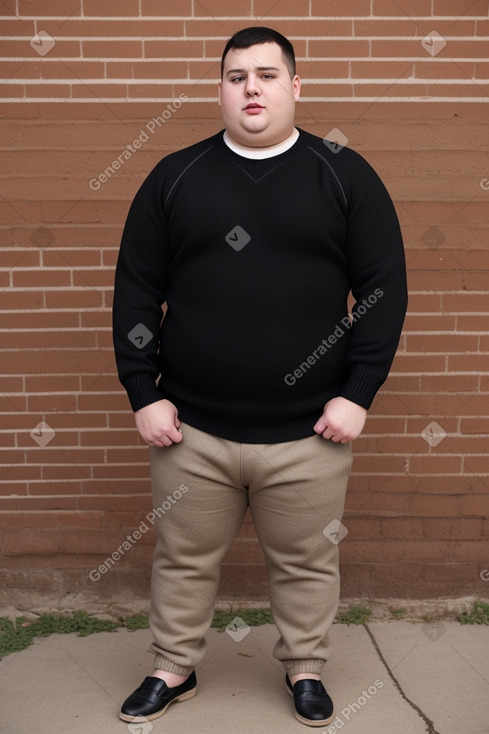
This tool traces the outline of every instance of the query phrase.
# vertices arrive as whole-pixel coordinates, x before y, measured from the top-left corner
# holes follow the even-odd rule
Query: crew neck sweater
[[[368,409],[390,370],[400,336],[407,303],[406,276],[403,243],[394,205],[381,179],[366,160],[351,148],[325,144],[323,139],[297,127],[300,136],[287,151],[262,159],[247,158],[226,146],[223,131],[163,158],[145,179],[131,205],[124,228],[116,270],[113,313],[114,346],[119,376],[134,411],[164,398],[175,404],[181,421],[216,436],[243,443],[276,443],[310,437],[327,401],[339,395]],[[356,303],[348,315],[349,292]]]

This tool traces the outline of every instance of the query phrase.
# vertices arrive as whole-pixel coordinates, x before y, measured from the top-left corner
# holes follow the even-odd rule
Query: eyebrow
[[[268,66],[270,67],[257,67],[255,68],[259,71],[267,71],[271,70],[280,71],[280,69],[276,67]],[[227,77],[229,74],[238,73],[242,73],[246,71],[243,69],[232,69],[225,73]]]

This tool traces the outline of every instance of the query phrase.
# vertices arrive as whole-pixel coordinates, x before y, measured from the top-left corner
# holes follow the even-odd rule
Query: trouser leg
[[[282,662],[289,675],[301,673],[320,673],[331,652],[329,630],[338,608],[340,587],[338,545],[330,531],[322,531],[333,521],[340,521],[343,513],[346,489],[351,466],[351,444],[339,444],[315,436],[302,440],[278,444],[248,446],[246,474],[249,485],[249,502],[257,534],[266,559],[272,612],[280,637],[274,649],[274,656]]]
[[[151,469],[154,510],[167,508],[155,521],[157,540],[153,562],[151,598],[150,625],[154,640],[151,647],[155,654],[154,669],[161,669],[187,676],[203,658],[206,648],[205,635],[212,621],[222,561],[240,529],[247,507],[247,492],[240,482],[239,465],[239,445],[205,433],[185,424],[182,426],[183,442],[168,447],[151,449]]]

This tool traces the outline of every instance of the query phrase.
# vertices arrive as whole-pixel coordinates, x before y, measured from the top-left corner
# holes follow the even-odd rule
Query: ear
[[[299,101],[300,94],[301,88],[301,80],[300,78],[297,74],[293,77],[292,82],[293,94],[295,102]]]
[[[218,104],[220,107],[221,103],[221,81],[219,81],[217,87],[218,85]]]

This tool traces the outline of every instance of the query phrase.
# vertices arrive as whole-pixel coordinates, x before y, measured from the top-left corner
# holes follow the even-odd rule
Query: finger
[[[171,429],[166,432],[167,437],[173,442],[178,443],[183,439],[183,436],[176,426],[173,426]]]
[[[173,441],[171,439],[168,435],[163,435],[160,439],[160,445],[163,446],[167,447],[171,445],[172,445]]]
[[[313,429],[316,433],[321,434],[324,432],[327,427],[327,422],[324,417],[325,416],[321,416],[316,423],[313,428]]]
[[[322,434],[323,438],[324,438],[327,440],[333,439],[332,438],[334,434],[333,431],[329,428],[327,428]]]

